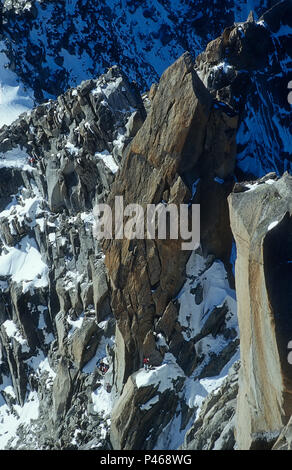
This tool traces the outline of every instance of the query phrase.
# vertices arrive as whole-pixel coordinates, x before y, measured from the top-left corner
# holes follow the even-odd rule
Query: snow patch
[[[108,417],[110,416],[113,404],[111,398],[111,394],[107,392],[103,385],[101,385],[96,391],[92,392],[91,396],[93,405],[94,412],[95,412],[99,414],[104,417],[102,418]]]
[[[31,288],[43,288],[48,286],[48,267],[42,260],[40,252],[38,250],[35,240],[27,236],[22,239],[17,247],[6,247],[7,252],[9,253],[0,255],[0,275],[4,277],[11,277],[12,282],[22,283],[23,293],[26,293]]]
[[[97,152],[95,153],[95,157],[103,161],[106,166],[112,173],[116,173],[117,172],[119,168],[114,159],[112,155],[106,150],[102,151],[104,152]]]
[[[143,410],[148,410],[146,411],[150,410],[153,405],[159,401],[159,397],[157,394],[156,396],[149,400],[144,404],[140,406],[140,409]]]
[[[18,76],[7,67],[9,62],[7,57],[3,50],[5,48],[4,43],[0,41],[0,64],[0,127],[11,124],[14,121],[23,113],[28,111],[34,106],[33,93],[31,90],[25,89],[23,85],[19,81]]]
[[[67,320],[67,321],[71,326],[70,332],[68,333],[68,337],[71,337],[74,333],[77,330],[81,329],[84,319],[84,314],[80,314],[82,315],[76,320],[75,321],[70,318],[68,315]]]
[[[21,346],[22,352],[26,352],[30,351],[28,346],[27,341],[21,334],[19,330],[15,324],[12,320],[6,320],[2,325],[4,328],[6,333],[9,338],[14,338]]]
[[[36,390],[29,393],[28,397],[23,407],[19,405],[13,405],[13,413],[10,409],[7,404],[0,406],[0,449],[4,450],[10,440],[13,439],[13,440],[10,444],[10,448],[13,448],[13,444],[17,442],[18,438],[17,433],[17,429],[20,425],[24,426],[28,428],[33,420],[37,419],[39,414],[39,401]],[[7,391],[4,387],[3,392]]]
[[[24,171],[28,171],[30,172],[35,171],[35,168],[34,168],[27,163],[29,157],[27,153],[18,146],[4,153],[0,153],[0,168],[18,168]]]
[[[162,393],[168,389],[173,389],[173,382],[180,377],[185,377],[185,375],[181,368],[178,365],[174,357],[171,353],[167,353],[164,358],[162,365],[153,369],[147,371],[143,369],[139,370],[135,375],[136,384],[138,388],[146,387],[151,385],[156,386],[158,385],[158,392]]]
[[[179,305],[179,312],[178,321],[184,328],[183,335],[186,341],[188,341],[196,336],[201,330],[213,309],[222,307],[225,302],[232,310],[236,309],[235,292],[229,286],[227,275],[224,265],[220,260],[216,260],[207,268],[206,261],[200,254],[193,252],[187,263],[186,269],[187,279],[182,292],[178,299]],[[196,289],[201,289],[202,299],[201,303],[196,303],[194,294],[192,292]],[[195,272],[196,279],[192,278]]]
[[[268,229],[269,232],[271,230],[278,225],[279,221],[273,221],[273,222],[269,224]]]

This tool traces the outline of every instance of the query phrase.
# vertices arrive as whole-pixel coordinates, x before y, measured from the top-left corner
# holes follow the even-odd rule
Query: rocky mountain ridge
[[[94,393],[102,378],[94,369],[97,359],[86,373],[81,370],[95,355],[106,356],[106,345],[113,346],[114,322],[111,311],[101,249],[94,240],[92,232],[93,221],[92,206],[107,193],[117,170],[121,151],[137,125],[143,122],[145,112],[142,100],[117,68],[113,68],[102,78],[82,83],[79,87],[21,117],[11,125],[1,128],[1,236],[2,242],[1,265],[1,358],[2,396],[6,403],[3,410],[4,431],[8,414],[17,417],[17,407],[31,407],[30,400],[41,401],[39,414],[42,433],[32,436],[36,446],[50,446],[51,439],[47,409],[52,409],[52,426],[66,428],[63,417],[71,408],[71,424],[60,441],[54,437],[53,445],[68,447],[72,441],[79,441],[74,435],[77,419],[86,414],[87,394]],[[94,445],[102,445],[102,435],[107,433],[102,427],[98,432],[99,440]],[[91,399],[91,416],[99,416]],[[90,433],[88,439],[94,442],[94,436]],[[9,436],[1,436],[7,443]],[[19,446],[25,446],[25,439]]]
[[[289,242],[290,176],[277,177],[289,164],[289,104],[275,76],[281,74],[280,84],[285,82],[291,60],[289,46],[291,25],[291,1],[282,1],[256,22],[251,14],[247,21],[227,28],[194,62],[190,53],[185,53],[163,73],[159,82],[142,98],[118,67],[113,67],[97,80],[89,80],[23,115],[13,123],[0,129],[0,219],[1,241],[0,268],[0,382],[0,448],[28,449],[178,449],[286,448],[290,446],[290,367],[285,354],[291,328],[286,312],[290,297],[277,288],[277,278],[289,280]],[[115,195],[123,195],[126,203],[201,204],[201,247],[192,253],[181,251],[180,240],[105,240],[102,244],[93,238],[93,206],[106,201],[113,209]],[[253,89],[262,90],[265,76],[271,77],[268,83],[269,105],[263,92],[254,97]],[[143,356],[151,357],[152,370],[146,372],[142,365]],[[254,182],[246,182],[251,174],[258,177],[270,170],[277,170]],[[250,117],[256,113],[263,127],[255,129]],[[108,363],[108,371],[103,375],[98,366],[99,359]],[[264,137],[273,135],[273,148],[268,147]],[[33,2],[28,2],[26,11],[32,16]],[[6,3],[7,13],[19,3]],[[239,335],[241,343],[241,361],[239,365]],[[237,258],[234,280],[235,246]],[[238,299],[238,328],[236,294]]]

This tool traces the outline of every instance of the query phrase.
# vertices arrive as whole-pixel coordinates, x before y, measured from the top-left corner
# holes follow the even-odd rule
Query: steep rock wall
[[[196,74],[189,54],[185,54],[163,74],[152,102],[152,106],[145,122],[130,145],[119,173],[112,187],[108,202],[114,211],[114,197],[123,195],[124,205],[132,203],[148,204],[171,203],[177,204],[201,201],[203,206],[201,232],[204,255],[212,254],[225,260],[229,259],[231,244],[226,197],[231,189],[235,158],[235,138],[237,119],[235,115],[229,116],[214,106],[210,95]],[[165,351],[157,344],[157,334],[161,333],[167,337],[167,351],[175,357],[179,366],[189,375],[195,368],[197,360],[193,341],[186,341],[177,320],[178,312],[173,301],[183,285],[185,278],[185,265],[191,253],[181,250],[181,240],[115,240],[104,241],[105,261],[111,281],[111,305],[117,321],[117,350],[115,366],[115,382],[117,394],[123,393],[113,412],[112,420],[113,442],[118,446],[139,448],[139,440],[129,443],[126,436],[133,422],[120,419],[126,402],[124,396],[130,387],[131,375],[141,367],[144,354],[149,356],[152,364],[158,366],[163,362]],[[211,197],[206,201],[207,193]]]
[[[288,360],[288,346],[292,333],[290,309],[291,304],[289,284],[291,280],[291,270],[290,266],[291,252],[291,201],[292,179],[287,173],[279,181],[273,174],[253,184],[236,185],[229,199],[231,225],[237,247],[237,257],[235,271],[240,338],[241,363],[237,409],[236,441],[240,449],[260,448],[270,448],[291,415],[292,409],[291,395],[292,391],[292,370]]]

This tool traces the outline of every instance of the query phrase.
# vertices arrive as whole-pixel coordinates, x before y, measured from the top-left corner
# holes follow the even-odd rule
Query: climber
[[[99,368],[102,374],[104,374],[104,369],[105,365],[103,361],[101,361],[99,365]]]
[[[32,158],[31,156],[28,160],[28,162],[31,166],[35,166],[36,162],[36,158],[32,156]]]
[[[147,371],[150,369],[150,361],[149,357],[144,357],[143,361],[143,365],[146,372]]]
[[[103,363],[102,373],[105,374],[106,374],[109,368],[108,364]]]
[[[110,366],[101,360],[100,359],[97,363],[97,366],[100,371],[103,375],[108,371],[109,367]]]

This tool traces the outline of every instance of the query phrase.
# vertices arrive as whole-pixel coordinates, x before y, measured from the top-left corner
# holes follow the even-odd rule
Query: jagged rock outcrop
[[[239,362],[236,362],[230,371],[228,376],[224,381],[221,386],[209,395],[205,400],[199,415],[195,423],[186,434],[184,442],[181,448],[183,450],[232,450],[235,446],[235,438],[234,434],[235,422],[236,400],[238,392],[238,376]]]
[[[114,178],[110,176],[115,172],[120,161],[123,149],[131,139],[133,124],[129,123],[127,130],[125,127],[133,111],[137,108],[136,114],[140,116],[140,126],[145,118],[145,111],[141,98],[121,73],[117,67],[112,67],[108,73],[97,80],[92,80],[82,83],[77,89],[69,90],[56,101],[51,100],[47,103],[39,106],[31,112],[22,116],[10,126],[2,127],[0,135],[0,152],[6,152],[13,149],[16,145],[23,147],[39,164],[41,182],[39,190],[46,191],[50,208],[54,213],[65,208],[70,212],[83,211],[92,207],[96,196],[104,198]],[[106,156],[113,153],[113,157]],[[112,165],[109,170],[112,158]]]
[[[205,210],[204,197],[209,190],[211,201],[218,201],[215,205],[210,204],[206,221],[203,211],[201,227],[203,249],[206,255],[210,252],[228,260],[231,246],[226,198],[231,189],[235,158],[235,136],[237,120],[235,115],[229,116],[214,107],[210,95],[196,74],[189,54],[185,54],[163,74],[152,102],[152,106],[145,122],[133,140],[126,154],[120,171],[112,187],[108,202],[114,211],[115,196],[124,195],[124,206],[133,202],[141,204],[145,208],[147,204],[179,204],[201,200]],[[182,239],[174,240],[129,240],[125,239],[104,240],[105,261],[111,281],[111,305],[117,321],[116,345],[117,343],[115,385],[118,394],[122,393],[113,413],[113,422],[119,422],[118,433],[112,428],[112,441],[118,446],[139,448],[141,431],[137,430],[135,441],[130,442],[125,437],[133,424],[134,416],[126,423],[114,414],[123,414],[123,407],[128,406],[125,397],[129,386],[123,387],[130,375],[141,367],[143,355],[149,356],[153,365],[158,366],[162,363],[165,352],[156,341],[159,333],[166,337],[166,350],[176,358],[178,364],[187,374],[191,374],[197,362],[193,341],[186,341],[177,320],[178,314],[173,300],[183,285],[186,263],[190,253],[181,249]],[[193,358],[193,362],[184,360],[186,356]],[[193,183],[199,187],[197,196]],[[218,145],[215,150],[215,138]],[[160,395],[161,404],[164,398]]]
[[[14,406],[28,407],[36,420],[29,431],[24,421],[18,440],[8,442],[9,436],[0,433],[0,444],[22,448],[71,448],[89,444],[90,448],[107,447],[109,411],[95,407],[96,396],[104,394],[103,402],[109,407],[110,397],[111,371],[106,382],[96,367],[97,360],[107,356],[110,364],[114,338],[114,321],[110,307],[108,285],[101,249],[92,234],[93,221],[92,208],[96,202],[104,200],[120,163],[123,147],[129,143],[146,116],[141,98],[117,68],[113,67],[108,73],[97,80],[83,82],[78,88],[23,115],[11,125],[0,129],[0,218],[1,240],[0,269],[1,310],[0,319],[1,361],[0,368],[2,420],[11,414],[15,416],[15,425],[23,423]]]
[[[199,75],[212,94],[219,101],[221,106],[231,105],[239,115],[239,125],[237,135],[237,163],[236,174],[239,180],[260,178],[270,171],[274,171],[280,174],[291,169],[290,150],[291,121],[290,119],[291,107],[288,101],[289,64],[291,60],[292,40],[291,34],[285,34],[292,29],[292,7],[291,0],[279,1],[257,21],[251,16],[247,21],[233,24],[227,27],[221,36],[209,43],[205,51],[196,58],[196,69]]]
[[[182,376],[175,379],[172,390],[168,389],[162,392],[159,399],[157,395],[157,387],[153,387],[153,384],[146,386],[140,386],[138,379],[139,373],[133,373],[129,378],[124,388],[123,395],[117,402],[112,412],[111,431],[111,444],[115,450],[120,449],[128,450],[131,449],[153,449],[157,441],[157,438],[169,422],[169,415],[175,415],[179,400],[179,392],[181,391],[184,381]],[[162,403],[167,403],[167,408],[168,414],[164,412],[161,406]]]
[[[291,241],[292,177],[287,173],[278,180],[274,174],[257,182],[241,185],[241,192],[234,191],[229,198],[231,225],[237,248],[237,258],[235,272],[240,334],[241,366],[239,380],[239,390],[236,421],[236,439],[238,447],[242,449],[271,448],[285,424],[287,424],[292,412],[292,367],[288,360],[288,344],[291,339],[292,327],[290,311],[291,299],[290,291],[291,275]]]

